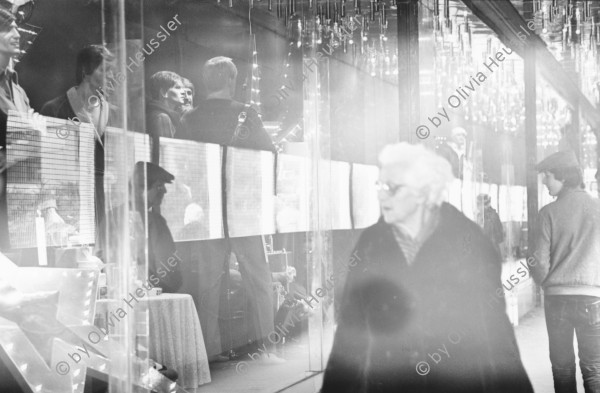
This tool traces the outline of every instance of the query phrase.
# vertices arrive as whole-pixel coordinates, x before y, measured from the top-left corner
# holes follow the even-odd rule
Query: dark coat
[[[497,245],[503,242],[505,238],[504,230],[500,219],[498,214],[495,209],[489,206],[484,208],[483,215],[479,214],[477,219],[483,221],[483,231],[487,237],[491,240],[493,244]]]
[[[171,233],[165,219],[160,214],[149,211],[147,215],[147,239],[143,223],[145,215],[141,213],[134,213],[130,209],[129,222],[131,234],[131,240],[130,247],[136,249],[138,267],[145,266],[145,250],[147,245],[148,266],[147,285],[162,288],[164,293],[177,293],[183,282],[182,272],[183,268]],[[123,241],[122,236],[122,220],[125,214],[125,207],[122,205],[108,211],[106,216],[99,226],[94,254],[106,263],[113,263],[119,258],[118,249],[116,245]]]
[[[247,108],[243,103],[226,99],[208,99],[200,103],[197,108],[185,114],[182,120],[183,133],[180,138],[202,142],[258,150],[265,150],[274,152],[275,148],[256,111],[252,108]],[[238,122],[238,115],[245,110],[247,114],[246,120],[239,131],[239,135],[235,135]]]
[[[95,185],[96,217],[96,223],[100,223],[104,216],[105,203],[104,190],[104,181],[105,163],[104,148],[103,144],[107,138],[102,134],[102,143],[96,138],[94,138],[94,163]],[[40,113],[45,116],[68,120],[72,120],[77,117],[69,101],[66,93],[65,93],[47,102],[43,105]],[[77,120],[84,121],[82,119]]]
[[[153,100],[148,103],[147,108],[147,123],[146,125],[147,131],[152,141],[151,160],[154,164],[160,165],[160,152],[159,141],[160,137],[176,138],[175,134],[180,127],[180,122],[181,116],[178,112],[171,110],[160,102]]]
[[[76,117],[76,115],[73,110],[65,93],[47,102],[43,105],[40,113],[45,116],[55,117],[61,119],[72,119]]]
[[[343,296],[333,348],[324,377],[323,393],[353,392],[468,393],[474,392],[489,393],[528,393],[534,392],[521,362],[513,330],[506,314],[501,282],[499,256],[478,226],[449,204],[444,203],[441,208],[439,225],[423,245],[413,264],[409,266],[394,237],[391,227],[382,220],[363,232],[354,251],[358,262],[350,270]]]

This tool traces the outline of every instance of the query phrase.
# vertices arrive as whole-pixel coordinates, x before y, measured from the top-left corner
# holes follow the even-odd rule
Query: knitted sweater
[[[600,200],[593,198],[581,189],[566,189],[558,195],[557,200],[543,207],[540,211],[537,222],[535,259],[533,273],[534,280],[544,288],[545,294],[550,295],[584,295],[600,297]]]

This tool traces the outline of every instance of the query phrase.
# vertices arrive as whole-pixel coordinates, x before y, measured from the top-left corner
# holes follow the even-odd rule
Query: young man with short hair
[[[542,208],[539,213],[535,235],[535,252],[531,262],[533,279],[544,289],[546,321],[555,391],[559,393],[576,392],[576,367],[573,343],[573,334],[577,336],[581,369],[586,393],[600,392],[600,201],[591,197],[582,187],[582,174],[575,154],[569,150],[552,154],[537,165],[536,169],[544,175],[543,182],[550,194],[558,198]]]
[[[87,45],[78,52],[76,59],[75,85],[69,89],[63,94],[45,103],[42,108],[41,115],[68,120],[75,124],[82,122],[92,124],[95,133],[94,156],[96,223],[100,223],[104,216],[104,173],[105,169],[104,154],[104,133],[109,122],[110,106],[104,96],[102,88],[114,57],[112,53],[101,45]]]
[[[210,59],[205,64],[203,70],[203,78],[207,91],[207,99],[199,103],[198,107],[185,115],[182,120],[183,132],[182,138],[201,142],[259,150],[275,151],[271,138],[265,130],[262,122],[255,109],[240,102],[233,100],[238,73],[237,68],[231,59],[223,56]]]

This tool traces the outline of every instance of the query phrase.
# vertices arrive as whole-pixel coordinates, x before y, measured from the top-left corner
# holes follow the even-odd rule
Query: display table
[[[178,385],[184,388],[194,388],[211,381],[207,355],[201,327],[195,305],[191,296],[187,294],[162,294],[157,296],[140,298],[139,302],[146,302],[149,310],[149,357],[157,362],[175,370],[179,374]],[[102,314],[112,311],[121,305],[124,301],[100,300],[96,304],[96,314]],[[109,304],[113,305],[109,310]]]

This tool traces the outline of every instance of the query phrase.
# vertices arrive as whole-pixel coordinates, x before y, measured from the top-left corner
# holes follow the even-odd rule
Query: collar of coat
[[[474,251],[474,247],[485,247],[487,243],[481,243],[487,240],[478,235],[481,231],[478,226],[453,206],[445,202],[439,208],[439,222],[437,226],[421,246],[413,264],[417,264],[424,255],[435,255],[449,262],[453,260],[458,261],[463,256],[470,256]],[[392,261],[397,261],[399,256],[406,263],[405,257],[394,236],[392,227],[380,217],[379,221],[371,227],[365,230],[367,252],[374,253]],[[452,250],[454,255],[437,255]]]

